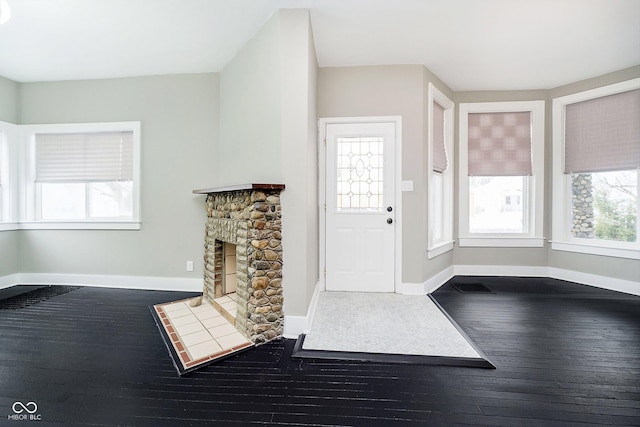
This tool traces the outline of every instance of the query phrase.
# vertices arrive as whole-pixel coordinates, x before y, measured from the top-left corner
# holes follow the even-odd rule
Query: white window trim
[[[84,222],[80,221],[22,221],[18,224],[20,229],[35,230],[68,230],[72,229],[85,230],[139,230],[142,224],[138,221],[108,221],[100,220],[96,221],[92,220],[88,220]]]
[[[6,135],[4,147],[0,146],[0,149],[4,149],[5,155],[1,157],[3,162],[2,169],[5,174],[4,188],[8,191],[2,193],[3,200],[2,207],[3,210],[2,221],[0,221],[0,231],[4,231],[15,230],[19,228],[18,221],[18,203],[17,199],[18,191],[17,150],[18,126],[14,124],[0,121],[0,131]]]
[[[429,124],[429,130],[427,138],[427,202],[427,228],[428,232],[427,241],[427,258],[430,259],[452,250],[454,245],[453,236],[454,211],[453,206],[454,197],[453,184],[455,156],[454,151],[454,125],[455,103],[429,81],[427,99],[427,120]],[[444,130],[445,146],[448,158],[447,168],[442,174],[443,216],[442,230],[443,240],[435,242],[433,238],[434,234],[432,230],[435,222],[432,211],[429,207],[433,182],[433,134],[431,130],[433,126],[433,102],[437,102],[444,110],[445,125]]]
[[[640,237],[634,245],[627,242],[613,242],[595,239],[584,239],[574,238],[569,231],[570,217],[570,185],[568,176],[564,174],[564,141],[565,125],[564,121],[566,105],[637,89],[640,89],[640,78],[634,79],[556,98],[552,101],[553,139],[553,178],[554,176],[552,214],[553,222],[551,248],[555,250],[633,259],[640,259]]]
[[[459,104],[459,246],[492,247],[544,247],[543,226],[544,202],[544,164],[545,100],[540,100],[530,101],[467,103]],[[469,233],[469,188],[468,165],[468,113],[521,112],[524,111],[531,112],[532,141],[532,177],[530,181],[529,220],[529,233],[506,233],[502,234],[474,233]]]
[[[19,205],[20,216],[19,221],[19,228],[24,229],[111,229],[134,230],[140,230],[140,121],[124,122],[84,123],[23,125],[18,127],[20,146],[19,170],[20,168],[19,187],[20,200]],[[38,220],[36,214],[36,191],[33,177],[35,172],[34,156],[35,144],[35,135],[41,133],[109,132],[110,131],[133,131],[133,155],[134,168],[133,173],[133,205],[132,220],[102,220],[62,221]]]

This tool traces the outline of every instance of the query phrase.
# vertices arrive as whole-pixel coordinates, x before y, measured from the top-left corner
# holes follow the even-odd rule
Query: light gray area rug
[[[482,357],[450,320],[428,296],[411,296],[388,293],[322,292],[321,291],[310,331],[305,338],[301,349],[310,350],[431,356],[483,359]]]

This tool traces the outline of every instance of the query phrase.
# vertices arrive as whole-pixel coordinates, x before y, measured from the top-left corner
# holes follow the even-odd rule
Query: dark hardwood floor
[[[416,425],[527,426],[640,425],[640,298],[550,279],[475,278],[454,278],[458,283],[484,283],[492,292],[459,292],[448,283],[434,294],[437,300],[496,365],[496,370],[469,368],[295,359],[290,357],[295,340],[278,340],[183,377],[178,377],[147,306],[194,295],[186,293],[89,288],[82,288],[19,310],[0,310],[0,425],[30,425],[10,419],[14,402],[37,403],[38,425],[120,425],[163,426],[204,425],[315,425],[394,426]]]

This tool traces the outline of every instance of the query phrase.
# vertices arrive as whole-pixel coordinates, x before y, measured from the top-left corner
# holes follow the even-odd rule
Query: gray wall
[[[14,274],[19,272],[18,251],[18,241],[19,231],[0,231],[0,277]]]
[[[17,273],[19,270],[17,251],[18,245],[18,237],[19,233],[16,231],[0,231],[0,277]],[[0,121],[12,123],[18,123],[18,108],[19,84],[8,79],[0,77]]]
[[[217,166],[217,182],[221,185],[257,182],[278,183],[282,181],[282,163],[281,154],[282,140],[281,117],[282,92],[280,54],[280,14],[275,14],[220,73],[220,134],[218,152],[221,160]]]
[[[19,120],[18,112],[19,102],[19,84],[10,80],[0,76],[0,121],[2,121],[17,124]]]
[[[218,185],[249,183],[284,183],[286,188],[282,194],[283,224],[283,285],[287,315],[304,316],[318,279],[317,194],[317,181],[314,177],[317,166],[315,124],[315,94],[317,67],[308,11],[292,9],[277,12],[222,71],[220,79],[221,103],[220,138],[218,151],[220,156],[217,179]]]
[[[218,129],[218,74],[197,74],[100,80],[35,83],[21,84],[20,116],[22,124],[118,121],[141,121],[141,209],[142,227],[140,231],[101,230],[21,230],[18,241],[20,273],[53,273],[202,278],[203,231],[205,219],[204,197],[193,195],[191,190],[210,186],[214,178]],[[186,260],[194,260],[194,273],[186,272]]]
[[[402,192],[402,221],[403,233],[402,262],[403,282],[422,282],[422,257],[426,257],[426,230],[422,220],[426,179],[423,171],[424,145],[423,122],[423,67],[418,65],[390,66],[330,67],[320,69],[318,87],[318,113],[320,118],[371,116],[402,116],[402,180],[413,180],[414,192]]]
[[[320,68],[318,87],[318,117],[402,116],[402,180],[413,180],[413,192],[402,192],[402,207],[403,211],[402,224],[402,281],[406,283],[421,283],[451,265],[451,253],[444,254],[431,260],[427,260],[427,242],[426,205],[428,198],[426,183],[426,135],[429,130],[426,121],[426,101],[428,82],[432,82],[444,93],[451,96],[451,90],[427,69],[420,65],[394,65],[388,66],[336,67]]]
[[[284,285],[286,314],[290,316],[303,316],[307,314],[308,307],[319,279],[318,256],[318,195],[317,174],[318,166],[316,92],[318,68],[309,14],[308,10],[281,10],[281,41],[283,94],[282,115],[283,140],[282,145],[283,179],[287,187],[282,196],[283,210]]]

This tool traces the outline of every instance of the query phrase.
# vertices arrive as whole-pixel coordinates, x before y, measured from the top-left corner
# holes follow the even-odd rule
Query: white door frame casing
[[[326,290],[326,210],[326,126],[334,124],[385,123],[392,123],[395,127],[395,174],[394,178],[395,194],[395,234],[394,251],[395,255],[394,276],[394,290],[398,293],[402,283],[402,157],[402,120],[400,116],[377,116],[373,117],[354,117],[322,118],[318,119],[318,178],[319,228],[319,245],[320,291]]]

